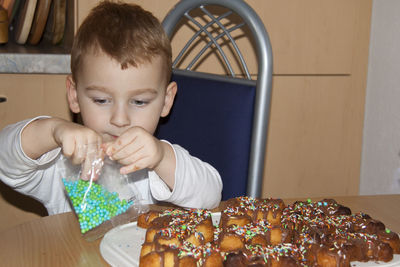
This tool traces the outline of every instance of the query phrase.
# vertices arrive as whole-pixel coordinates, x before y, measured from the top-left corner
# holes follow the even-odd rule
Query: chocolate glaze
[[[242,252],[243,251],[239,251],[235,253],[231,253],[227,254],[227,255],[224,262],[224,267],[244,267],[248,266],[247,260],[245,256]]]
[[[399,235],[396,233],[389,230],[388,231],[380,230],[382,231],[378,231],[377,235],[380,240],[388,244],[392,247],[393,253],[398,254],[400,254],[400,242]]]
[[[211,218],[199,220],[192,224],[182,219],[177,226],[174,218],[178,216],[185,217],[187,215],[178,215],[164,214],[152,221],[150,229],[171,228],[172,236],[177,233],[182,243],[180,247],[167,247],[159,244],[154,246],[154,250],[159,251],[164,265],[165,253],[174,250],[174,264],[182,263],[184,258],[196,261],[198,266],[205,266],[208,260],[212,261],[212,255],[218,259],[211,266],[231,266],[245,267],[272,266],[330,266],[349,267],[351,261],[389,261],[393,259],[393,252],[400,253],[400,241],[398,235],[385,229],[385,224],[363,213],[351,214],[351,210],[332,199],[325,199],[316,202],[306,201],[299,201],[287,206],[279,199],[256,199],[243,197],[227,200],[225,208],[221,214],[220,227],[214,228],[214,238],[211,243],[205,241],[203,233],[196,234],[201,245],[196,248],[185,241],[187,237],[194,234],[195,225],[211,222]],[[235,249],[223,249],[222,245],[225,241],[234,242]],[[155,239],[165,238],[166,233],[158,232]],[[189,227],[184,231],[180,228],[183,224]]]

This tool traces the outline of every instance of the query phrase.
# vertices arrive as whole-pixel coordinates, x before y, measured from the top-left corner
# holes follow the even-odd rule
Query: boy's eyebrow
[[[108,90],[107,88],[99,86],[92,86],[94,85],[85,87],[85,90],[94,90],[107,92]]]
[[[156,89],[152,88],[142,88],[140,89],[136,89],[131,92],[134,92],[136,94],[148,93],[152,94],[156,94],[159,92]]]
[[[134,93],[135,95],[139,94],[148,93],[152,94],[156,94],[159,92],[156,89],[152,88],[141,88],[139,89],[135,89],[130,92]],[[108,88],[100,86],[89,86],[85,88],[87,89],[85,90],[94,90],[106,92],[106,93],[111,91]]]

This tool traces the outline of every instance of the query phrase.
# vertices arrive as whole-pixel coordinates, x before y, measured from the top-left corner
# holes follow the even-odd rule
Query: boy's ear
[[[66,79],[66,82],[67,96],[70,110],[74,113],[79,113],[80,111],[79,103],[78,101],[77,94],[76,85],[71,75],[68,75]]]
[[[166,117],[169,113],[173,104],[174,100],[177,90],[177,86],[176,82],[172,82],[167,86],[164,104],[164,106],[161,113],[161,117]]]

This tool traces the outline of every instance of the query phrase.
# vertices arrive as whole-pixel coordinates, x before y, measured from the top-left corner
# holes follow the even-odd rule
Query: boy
[[[81,115],[84,126],[56,118],[40,117],[20,122],[6,127],[0,133],[0,179],[18,191],[38,199],[44,204],[50,214],[70,211],[71,208],[63,190],[62,156],[69,158],[74,165],[84,163],[87,156],[87,145],[100,143],[104,151],[109,157],[123,165],[119,172],[130,175],[146,203],[164,200],[184,207],[215,208],[221,199],[222,183],[218,172],[211,166],[190,155],[182,148],[157,139],[153,136],[160,117],[167,116],[172,106],[178,86],[173,82],[169,83],[171,72],[171,47],[168,39],[157,19],[151,14],[138,6],[120,3],[102,2],[92,10],[79,29],[75,38],[71,53],[71,67],[72,75],[67,77],[66,85],[68,102],[71,111]]]

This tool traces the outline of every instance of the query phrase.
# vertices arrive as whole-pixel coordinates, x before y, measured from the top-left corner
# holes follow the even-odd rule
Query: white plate
[[[100,244],[100,252],[103,257],[110,265],[119,267],[130,266],[139,267],[139,259],[141,248],[145,238],[146,229],[138,227],[136,222],[122,225],[112,229],[104,236]],[[387,263],[381,262],[351,262],[351,267],[389,267],[400,266],[400,254],[395,254],[393,260]],[[212,217],[214,224],[219,224],[220,213],[212,213]]]
[[[135,222],[119,226],[109,231],[103,238],[100,244],[100,252],[103,257],[110,265],[115,266],[139,266],[139,258],[141,249],[141,245],[144,243],[146,230],[142,228],[138,227],[136,222]]]
[[[112,229],[106,233],[102,240],[100,244],[100,252],[103,257],[110,265],[115,266],[121,267],[126,266],[132,266],[136,267],[139,266],[139,258],[142,244],[144,243],[146,230],[142,228],[138,227],[136,222],[122,225]],[[212,219],[214,224],[218,224],[220,219],[220,212],[216,213],[212,213]]]

